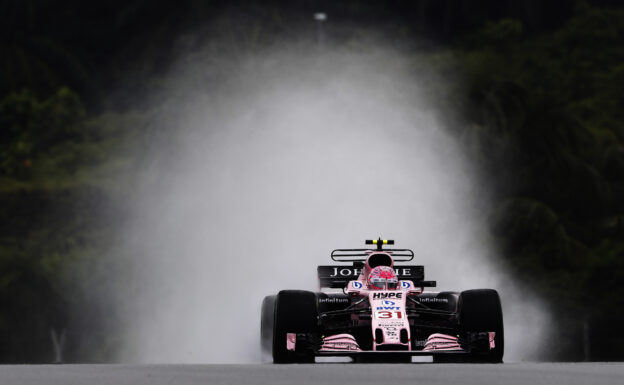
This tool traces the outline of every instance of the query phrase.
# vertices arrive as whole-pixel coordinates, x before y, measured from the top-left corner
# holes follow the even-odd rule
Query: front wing
[[[464,338],[460,338],[438,333],[432,334],[427,340],[423,349],[419,350],[381,350],[373,351],[360,349],[354,337],[348,334],[340,334],[324,338],[320,345],[310,340],[309,335],[303,334],[287,333],[287,350],[295,352],[313,351],[315,356],[381,357],[386,356],[421,356],[470,354],[476,352],[486,352],[495,348],[495,332],[472,333]]]

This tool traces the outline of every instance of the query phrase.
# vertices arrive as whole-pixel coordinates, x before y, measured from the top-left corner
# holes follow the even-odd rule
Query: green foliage
[[[50,333],[53,328],[57,333],[75,323],[71,317],[72,309],[86,307],[90,299],[82,293],[81,288],[74,279],[84,280],[84,276],[76,276],[75,267],[94,262],[105,250],[112,223],[102,222],[101,208],[117,191],[120,180],[115,180],[118,170],[129,164],[124,152],[134,143],[133,135],[141,124],[141,117],[136,114],[108,114],[89,118],[78,94],[64,87],[42,101],[28,90],[7,94],[0,102],[0,203],[3,209],[0,213],[0,303],[4,310],[0,314],[0,335],[5,336],[0,342],[0,362],[49,362],[54,359]],[[107,337],[103,335],[99,343],[106,345]],[[93,354],[104,351],[95,348]]]
[[[477,143],[475,151],[492,179],[498,181],[499,204],[491,216],[492,228],[508,268],[552,303],[561,319],[575,316],[580,324],[585,316],[602,328],[601,333],[616,333],[612,326],[624,319],[624,311],[613,306],[613,300],[621,295],[624,272],[621,268],[624,206],[622,199],[624,192],[624,155],[622,77],[624,26],[624,10],[589,7],[585,5],[565,24],[554,31],[520,38],[522,30],[517,21],[505,20],[487,26],[460,48],[459,60],[464,64],[466,108],[465,113],[474,123],[470,131],[471,143]],[[622,357],[617,346],[600,346],[602,357]],[[595,339],[599,341],[602,335],[596,331]],[[604,319],[619,320],[609,323]]]
[[[480,32],[477,36],[477,40],[482,44],[490,44],[494,47],[499,48],[503,48],[510,44],[517,43],[522,37],[524,27],[522,23],[518,20],[506,18],[496,22],[488,22],[484,28]]]
[[[74,297],[65,279],[67,267],[82,259],[92,249],[97,238],[91,231],[94,212],[88,207],[92,192],[85,190],[59,190],[55,191],[40,190],[28,192],[22,191],[0,193],[0,203],[4,209],[0,213],[0,302],[4,311],[0,314],[0,334],[9,340],[3,339],[0,359],[5,362],[50,362],[53,358],[50,336],[50,328],[59,330],[68,326],[68,304]]]
[[[71,159],[56,159],[54,163],[58,162],[60,167],[49,167],[50,156],[55,150],[57,146],[84,141],[84,134],[81,129],[80,124],[85,115],[79,96],[66,88],[61,88],[53,95],[44,101],[40,101],[31,93],[27,90],[10,94],[0,101],[0,132],[2,136],[0,151],[0,177],[11,177],[21,180],[28,180],[38,175],[49,173],[60,168],[71,169]]]

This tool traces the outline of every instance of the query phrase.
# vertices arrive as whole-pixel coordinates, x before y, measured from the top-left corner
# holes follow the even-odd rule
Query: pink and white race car
[[[336,249],[331,254],[332,259],[343,264],[331,266],[318,266],[319,287],[326,292],[286,290],[264,298],[261,317],[261,347],[263,352],[271,355],[274,363],[302,363],[313,362],[317,356],[347,356],[358,362],[410,362],[413,355],[432,355],[434,362],[502,362],[504,347],[503,316],[499,295],[495,290],[483,289],[458,292],[436,292],[424,291],[424,287],[436,287],[436,281],[424,281],[424,266],[400,264],[413,260],[414,252],[408,249],[383,249],[384,244],[393,245],[394,241],[381,239],[367,240],[365,244],[376,245],[376,249]]]

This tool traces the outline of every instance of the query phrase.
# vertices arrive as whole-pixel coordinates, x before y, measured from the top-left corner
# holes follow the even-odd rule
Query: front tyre
[[[286,337],[286,333],[314,333],[317,329],[317,316],[316,297],[314,293],[306,291],[290,290],[285,290],[279,292],[275,299],[275,310],[272,349],[274,363],[314,363],[314,355],[312,350],[302,351],[298,347],[296,352],[287,350]]]
[[[502,308],[499,296],[495,290],[490,289],[467,290],[460,294],[458,304],[460,331],[462,336],[467,336],[472,333],[483,332],[495,332],[494,348],[483,351],[472,351],[467,359],[471,362],[492,363],[501,363],[503,359],[504,347],[504,334]]]

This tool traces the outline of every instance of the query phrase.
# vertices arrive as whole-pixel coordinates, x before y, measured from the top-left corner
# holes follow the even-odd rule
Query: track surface
[[[309,365],[144,365],[44,365],[40,366],[24,365],[0,366],[0,384],[5,385],[37,384],[56,385],[92,384],[97,385],[113,384],[117,385],[168,384],[183,385],[208,384],[212,385],[225,384],[268,384],[272,385],[287,384],[305,385],[334,384],[382,385],[387,384],[455,384],[469,385],[508,384],[512,385],[541,384],[555,385],[624,384],[624,363],[515,363],[499,365],[439,364],[354,364],[328,363]]]

